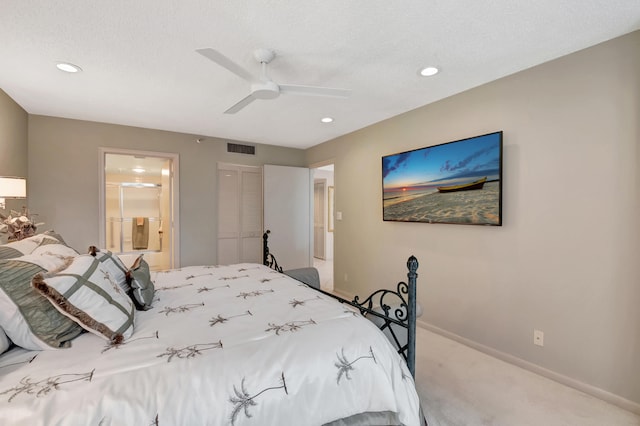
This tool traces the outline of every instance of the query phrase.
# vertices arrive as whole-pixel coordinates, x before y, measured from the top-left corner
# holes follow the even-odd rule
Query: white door
[[[219,163],[218,168],[218,222],[217,263],[223,265],[247,262],[254,263],[262,263],[262,171],[260,167],[243,166]]]
[[[249,169],[244,168],[241,171],[241,204],[240,255],[240,262],[245,263],[262,263],[263,206],[262,193],[262,169],[257,167]]]
[[[269,248],[280,266],[285,270],[312,266],[312,252],[311,248],[312,234],[312,201],[313,181],[310,169],[297,167],[266,165],[263,167],[264,209],[264,229],[272,231],[269,237]]]

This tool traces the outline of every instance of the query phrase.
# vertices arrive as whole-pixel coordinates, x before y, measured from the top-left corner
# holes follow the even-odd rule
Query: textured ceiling
[[[135,126],[292,147],[306,148],[465,90],[640,28],[640,2],[636,0],[456,0],[346,0],[260,0],[107,0],[75,1],[0,0],[0,87],[29,113]],[[194,51],[206,47],[214,48],[258,77],[261,68],[252,55],[256,48],[271,48],[278,54],[269,67],[269,74],[276,83],[323,86],[352,89],[352,95],[347,99],[284,95],[272,100],[257,100],[234,115],[222,113],[250,92],[248,83]],[[83,67],[80,74],[66,74],[54,68],[57,61],[67,61]],[[436,64],[442,71],[431,79],[417,76],[419,67]],[[326,115],[336,119],[329,125],[319,122]]]

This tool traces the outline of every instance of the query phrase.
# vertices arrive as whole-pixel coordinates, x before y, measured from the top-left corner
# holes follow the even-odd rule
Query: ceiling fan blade
[[[234,114],[242,109],[248,105],[256,99],[253,95],[254,94],[251,94],[241,100],[231,107],[224,112],[226,114]]]
[[[316,96],[333,97],[337,97],[344,98],[349,97],[352,91],[348,89],[331,88],[314,86],[290,85],[279,85],[280,91],[281,93],[290,94],[295,94]]]
[[[202,49],[196,49],[196,52],[200,54],[235,74],[241,78],[250,82],[253,81],[253,76],[246,70],[219,52],[214,49],[210,48],[204,48]]]

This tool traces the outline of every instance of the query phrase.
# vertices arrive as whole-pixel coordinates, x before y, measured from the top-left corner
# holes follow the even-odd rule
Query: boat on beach
[[[487,176],[482,178],[475,181],[463,184],[447,186],[437,187],[438,191],[441,193],[453,192],[471,190],[475,190],[482,189],[484,184],[487,180]]]

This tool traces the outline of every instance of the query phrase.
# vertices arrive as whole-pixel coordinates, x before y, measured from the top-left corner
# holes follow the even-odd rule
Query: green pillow
[[[132,299],[135,305],[138,310],[147,310],[151,308],[155,291],[154,284],[151,279],[150,274],[150,269],[148,263],[143,259],[143,255],[140,255],[136,260],[127,274],[130,281]]]

